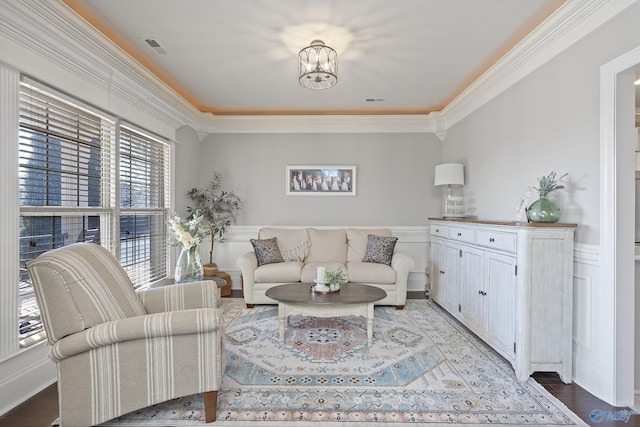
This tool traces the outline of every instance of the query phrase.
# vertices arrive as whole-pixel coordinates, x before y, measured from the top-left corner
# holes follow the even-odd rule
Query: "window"
[[[91,242],[103,245],[116,254],[136,287],[142,287],[167,275],[167,246],[165,242],[165,225],[169,204],[169,148],[167,144],[121,124],[106,115],[23,82],[20,89],[19,145],[20,225],[20,346],[27,346],[44,338],[38,309],[26,269],[26,263],[43,252],[75,242]]]
[[[120,260],[132,281],[137,287],[164,278],[167,270],[166,217],[169,185],[170,153],[168,146],[123,125],[120,129],[119,163],[120,167]]]

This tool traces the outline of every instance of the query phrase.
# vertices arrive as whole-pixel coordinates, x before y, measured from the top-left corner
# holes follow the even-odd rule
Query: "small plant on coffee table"
[[[340,267],[338,270],[334,271],[326,271],[325,276],[325,282],[329,284],[337,284],[339,285],[347,282],[347,277],[345,271],[344,273]]]

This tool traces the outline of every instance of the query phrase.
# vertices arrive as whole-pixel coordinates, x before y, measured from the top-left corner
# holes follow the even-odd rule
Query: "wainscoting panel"
[[[429,236],[429,229],[425,226],[348,226],[352,228],[390,228],[394,237],[399,237],[395,250],[407,254],[415,260],[415,269],[409,274],[408,285],[408,291],[425,291],[427,284],[427,278],[426,274]],[[245,253],[254,250],[249,239],[257,238],[259,230],[264,226],[232,226],[225,235],[225,242],[215,242],[214,255],[214,261],[220,270],[224,271],[230,275],[232,280],[232,289],[241,289],[241,272],[236,266],[236,259]],[[200,248],[203,262],[208,262],[210,240],[203,242]],[[340,226],[321,226],[313,228],[328,229],[347,228]],[[282,228],[301,228],[302,226]]]
[[[573,380],[583,388],[601,399],[610,403],[612,398],[613,373],[611,368],[614,362],[608,359],[610,352],[605,350],[613,345],[612,331],[614,318],[613,313],[601,306],[602,296],[609,291],[605,289],[608,284],[602,283],[600,276],[600,246],[578,244],[574,244],[573,333]]]

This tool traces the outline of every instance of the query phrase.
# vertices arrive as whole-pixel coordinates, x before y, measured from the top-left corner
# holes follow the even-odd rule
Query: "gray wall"
[[[576,243],[599,244],[599,213],[600,183],[599,174],[600,66],[640,44],[640,3],[635,5],[580,41],[448,130],[443,149],[443,161],[460,161],[466,164],[467,182],[465,192],[474,196],[478,217],[499,219],[510,218],[526,186],[537,186],[537,178],[552,171],[568,172],[567,189],[551,193],[562,209],[561,222],[577,222]]]
[[[406,226],[426,225],[426,217],[436,215],[440,210],[440,190],[433,187],[433,173],[442,156],[442,143],[434,134],[362,134],[358,133],[340,134],[312,133],[308,134],[210,134],[201,144],[198,167],[201,187],[210,181],[214,170],[223,172],[225,188],[235,190],[244,202],[244,207],[236,225],[307,225],[328,226],[361,225]],[[294,164],[307,165],[332,164],[357,166],[357,193],[355,197],[333,196],[286,196],[286,166]],[[176,181],[180,183],[183,179],[181,170],[177,169]],[[184,185],[176,184],[176,192],[184,191]]]
[[[197,133],[190,127],[184,126],[177,130],[175,138],[177,142],[175,149],[174,163],[175,177],[172,197],[175,212],[182,216],[186,216],[186,208],[191,205],[187,193],[190,189],[199,185],[200,175],[199,163],[201,146]]]

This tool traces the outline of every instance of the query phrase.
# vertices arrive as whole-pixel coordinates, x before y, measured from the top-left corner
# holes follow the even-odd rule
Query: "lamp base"
[[[464,203],[465,199],[462,190],[462,186],[454,185],[448,185],[444,193],[443,213],[443,217],[465,217],[465,207]]]

